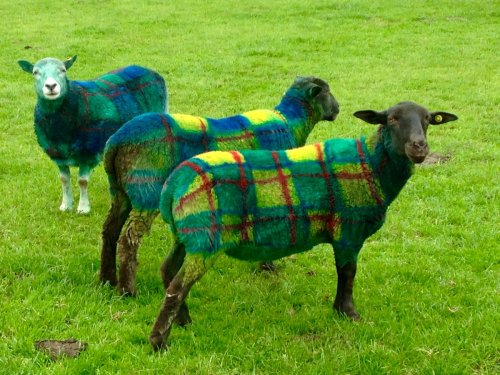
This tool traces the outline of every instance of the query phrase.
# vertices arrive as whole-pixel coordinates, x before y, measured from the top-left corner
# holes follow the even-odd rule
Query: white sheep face
[[[33,75],[35,78],[35,86],[38,97],[50,100],[55,100],[66,94],[68,84],[66,76],[66,68],[61,61],[54,59],[44,59],[35,64],[33,71]]]
[[[35,79],[35,88],[39,99],[48,100],[56,100],[66,95],[68,88],[68,80],[66,76],[66,72],[76,59],[76,55],[74,57],[63,62],[54,58],[44,58],[33,65],[27,61],[19,61],[19,64],[24,71],[32,73]]]

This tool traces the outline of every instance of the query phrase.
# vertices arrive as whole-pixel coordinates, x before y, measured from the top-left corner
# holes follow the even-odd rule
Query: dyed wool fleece
[[[200,155],[185,162],[170,176],[161,200],[160,209],[166,222],[173,223],[172,228],[181,242],[186,245],[186,253],[201,253],[207,257],[220,250],[226,251],[228,255],[245,260],[271,260],[309,249],[316,244],[328,242],[333,244],[340,266],[355,261],[365,239],[379,229],[384,222],[386,209],[412,173],[412,164],[402,158],[396,182],[392,173],[384,170],[387,159],[383,154],[384,147],[376,143],[377,135],[368,140],[334,139],[321,143],[287,151],[213,152]]]
[[[49,107],[37,105],[35,109],[35,131],[39,144],[52,160],[58,164],[67,165],[87,165],[92,168],[98,164],[106,142],[111,135],[127,121],[142,113],[150,111],[164,111],[167,98],[166,88],[163,78],[155,72],[139,66],[129,66],[104,75],[94,80],[84,81],[70,81],[68,93],[62,98],[63,102],[57,111],[52,113]]]
[[[198,154],[213,150],[280,149],[287,149],[302,146],[317,122],[324,120],[333,121],[339,111],[338,103],[330,92],[328,84],[319,78],[311,77],[298,77],[282,98],[280,103],[272,110],[256,110],[225,118],[217,119],[179,114],[147,114],[138,117],[127,123],[109,140],[105,153],[105,167],[109,180],[111,193],[114,197],[119,190],[123,189],[130,200],[132,208],[139,211],[158,211],[160,195],[163,184],[172,170],[183,161]]]

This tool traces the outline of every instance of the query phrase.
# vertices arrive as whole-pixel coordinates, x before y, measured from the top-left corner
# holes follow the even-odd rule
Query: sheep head
[[[428,125],[438,125],[457,120],[457,116],[453,114],[445,112],[430,112],[425,108],[413,102],[401,102],[385,111],[363,110],[355,112],[354,116],[359,118],[371,124],[380,124],[382,127],[382,133],[384,137],[384,146],[391,152],[408,157],[413,163],[422,163],[429,152],[429,148],[426,137]]]
[[[308,103],[311,108],[315,113],[319,120],[334,121],[339,112],[339,105],[337,101],[330,91],[330,88],[327,82],[319,78],[312,76],[304,77],[298,76],[290,88],[285,95],[295,96]]]
[[[77,57],[76,55],[71,58],[69,58],[63,62],[54,58],[45,58],[33,64],[25,60],[19,60],[18,63],[23,70],[33,75],[35,79],[35,88],[39,99],[53,101],[62,98],[66,95],[68,88],[68,80],[66,76],[66,72],[73,64]]]

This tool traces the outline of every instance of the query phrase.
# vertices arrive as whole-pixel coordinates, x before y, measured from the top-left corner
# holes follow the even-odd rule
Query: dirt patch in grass
[[[56,360],[63,356],[67,356],[72,358],[76,357],[83,351],[87,349],[87,343],[81,342],[75,339],[71,338],[66,340],[43,340],[35,342],[35,347],[39,350],[46,353],[50,356],[52,360]]]
[[[427,165],[442,164],[447,162],[451,159],[451,155],[447,154],[442,154],[435,152],[429,154],[421,164],[422,165]]]

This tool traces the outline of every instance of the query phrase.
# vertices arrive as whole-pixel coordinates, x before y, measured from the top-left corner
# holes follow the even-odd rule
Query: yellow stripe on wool
[[[297,162],[314,161],[318,160],[318,153],[317,149],[315,145],[308,145],[306,146],[290,150],[286,150],[287,157],[290,161]]]
[[[218,151],[212,151],[196,156],[196,158],[206,162],[209,166],[216,166],[221,165],[227,163],[235,163],[236,161],[232,153],[228,152]],[[237,153],[240,157],[243,164],[245,161],[244,157],[240,152]]]
[[[206,129],[207,127],[206,119],[201,117],[188,115],[184,114],[174,114],[172,116],[180,128],[188,131],[201,132],[203,127]]]
[[[249,111],[242,114],[242,116],[246,117],[254,126],[257,125],[264,124],[270,121],[278,121],[282,122],[283,121],[275,112],[267,110],[256,110],[252,111]]]

